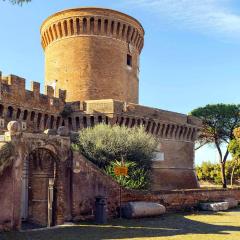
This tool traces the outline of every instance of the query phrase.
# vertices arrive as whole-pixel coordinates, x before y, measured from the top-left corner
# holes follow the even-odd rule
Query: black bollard
[[[106,224],[107,222],[107,198],[103,196],[97,196],[96,198],[95,205],[96,209],[95,216],[95,222],[98,224]]]

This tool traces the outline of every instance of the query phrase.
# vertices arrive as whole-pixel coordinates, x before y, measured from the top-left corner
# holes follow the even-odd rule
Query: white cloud
[[[240,37],[240,14],[237,14],[234,10],[233,4],[235,0],[127,0],[128,3],[133,4],[138,7],[141,7],[145,9],[149,9],[154,12],[155,12],[158,17],[163,17],[172,23],[176,24],[181,27],[182,25],[186,26],[203,31],[213,32],[212,31],[223,34],[227,36],[236,37]]]

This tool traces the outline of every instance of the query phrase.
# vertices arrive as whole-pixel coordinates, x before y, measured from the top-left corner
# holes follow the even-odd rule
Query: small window
[[[127,65],[131,67],[132,67],[132,56],[128,54],[127,55]]]

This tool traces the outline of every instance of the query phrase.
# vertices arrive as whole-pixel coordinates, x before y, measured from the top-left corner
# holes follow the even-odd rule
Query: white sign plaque
[[[154,155],[155,155],[152,161],[164,161],[164,152],[155,152]]]

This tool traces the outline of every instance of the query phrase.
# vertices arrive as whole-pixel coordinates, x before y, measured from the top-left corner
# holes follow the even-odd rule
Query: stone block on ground
[[[147,217],[158,216],[165,213],[166,211],[166,210],[165,206],[162,205],[157,203],[151,202],[130,202],[125,205],[124,205],[122,209],[123,217],[130,218],[136,218]]]
[[[233,198],[228,198],[223,201],[228,202],[229,206],[229,208],[234,208],[238,206],[238,200],[237,200]]]
[[[207,203],[200,203],[200,209],[206,211],[224,211],[229,209],[229,203],[227,202],[211,202]]]

